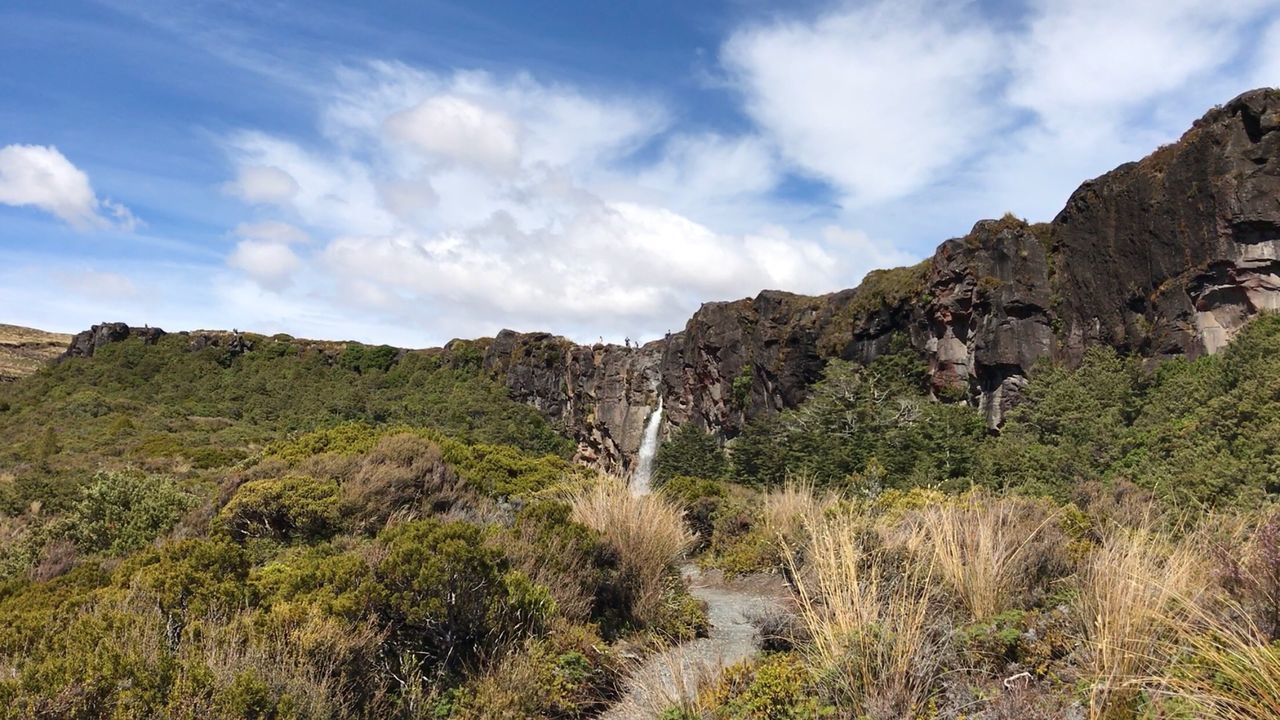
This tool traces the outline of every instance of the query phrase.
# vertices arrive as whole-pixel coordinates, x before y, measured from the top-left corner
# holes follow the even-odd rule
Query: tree
[[[653,476],[656,486],[674,477],[683,475],[711,479],[719,479],[725,474],[726,460],[719,442],[715,436],[702,430],[691,423],[687,423],[675,431],[667,440],[660,445],[654,459]]]

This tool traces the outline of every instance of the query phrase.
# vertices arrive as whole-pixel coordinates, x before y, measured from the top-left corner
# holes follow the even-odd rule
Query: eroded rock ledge
[[[584,346],[549,334],[505,332],[468,348],[483,348],[483,368],[508,388],[514,399],[531,404],[578,442],[579,459],[607,470],[626,473],[639,446],[644,423],[662,393],[669,426],[693,423],[727,438],[736,435],[749,419],[798,405],[831,358],[868,362],[903,341],[928,361],[933,392],[942,400],[971,402],[995,429],[1040,358],[1076,363],[1089,346],[1103,344],[1154,359],[1216,352],[1257,312],[1280,308],[1280,123],[1280,90],[1255,90],[1207,113],[1177,142],[1082,185],[1052,222],[1031,226],[1013,217],[978,222],[967,235],[944,242],[930,259],[916,266],[871,273],[859,287],[815,298],[768,290],[751,299],[704,304],[678,333],[634,349],[608,345]],[[67,355],[88,356],[100,344],[151,331],[117,325],[98,326],[75,337]]]

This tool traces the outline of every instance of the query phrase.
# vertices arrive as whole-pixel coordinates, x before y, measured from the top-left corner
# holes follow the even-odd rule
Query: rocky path
[[[791,612],[790,594],[783,579],[772,575],[757,575],[728,580],[718,571],[703,572],[696,565],[687,565],[682,570],[692,594],[706,602],[711,626],[709,637],[695,640],[656,654],[646,659],[629,680],[627,693],[621,702],[601,716],[602,720],[647,720],[656,717],[659,711],[681,697],[691,697],[696,690],[698,679],[712,676],[720,670],[756,653],[760,646],[760,635],[752,620],[771,611]]]

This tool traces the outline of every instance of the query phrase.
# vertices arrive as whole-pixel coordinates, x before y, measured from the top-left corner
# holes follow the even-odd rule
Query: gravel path
[[[681,568],[692,594],[706,602],[711,626],[709,637],[695,640],[650,656],[633,674],[623,700],[601,716],[602,720],[648,720],[679,697],[691,697],[695,692],[698,679],[714,676],[719,670],[757,653],[760,645],[759,633],[751,621],[765,611],[790,611],[790,595],[784,581],[776,575],[758,575],[726,580],[719,571],[703,572],[693,564]]]

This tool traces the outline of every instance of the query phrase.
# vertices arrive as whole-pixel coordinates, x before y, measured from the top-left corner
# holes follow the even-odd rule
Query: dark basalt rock
[[[98,349],[108,344],[125,340],[131,337],[139,337],[148,345],[155,344],[165,333],[162,329],[146,327],[142,328],[131,327],[124,323],[117,322],[94,325],[88,330],[80,332],[73,337],[67,349],[58,361],[74,357],[92,357]]]
[[[1256,313],[1280,307],[1280,89],[1252,90],[1205,115],[1177,142],[1082,185],[1052,222],[1032,226],[1012,217],[978,222],[967,235],[944,242],[930,259],[916,266],[872,273],[856,288],[814,298],[769,290],[749,299],[704,304],[681,331],[635,349],[601,344],[586,347],[550,334],[503,332],[491,340],[452,343],[440,352],[469,363],[479,349],[482,369],[507,387],[513,398],[534,406],[578,443],[578,459],[610,471],[628,473],[648,417],[662,395],[667,425],[691,423],[731,439],[752,419],[799,405],[832,357],[866,363],[904,343],[928,362],[931,389],[939,399],[975,404],[994,430],[1017,398],[1033,365],[1043,357],[1072,364],[1093,344],[1156,359],[1216,352]],[[75,336],[66,357],[91,356],[97,347],[144,331],[153,343],[160,332],[107,323]]]
[[[647,416],[662,393],[669,425],[691,422],[727,438],[736,435],[750,419],[799,405],[831,357],[868,363],[903,339],[928,362],[932,391],[942,400],[965,400],[977,406],[994,430],[1019,394],[1033,365],[1043,357],[1075,364],[1089,346],[1102,344],[1155,359],[1216,352],[1253,314],[1280,307],[1280,128],[1280,90],[1251,91],[1206,114],[1177,142],[1082,185],[1052,223],[1029,225],[1013,217],[977,223],[966,236],[945,241],[923,265],[870,274],[860,287],[816,298],[766,290],[754,299],[704,304],[680,332],[635,350],[610,346],[582,347],[552,336],[505,333],[494,342],[485,364],[518,398],[535,405],[579,441],[581,458],[610,470],[628,471]]]

